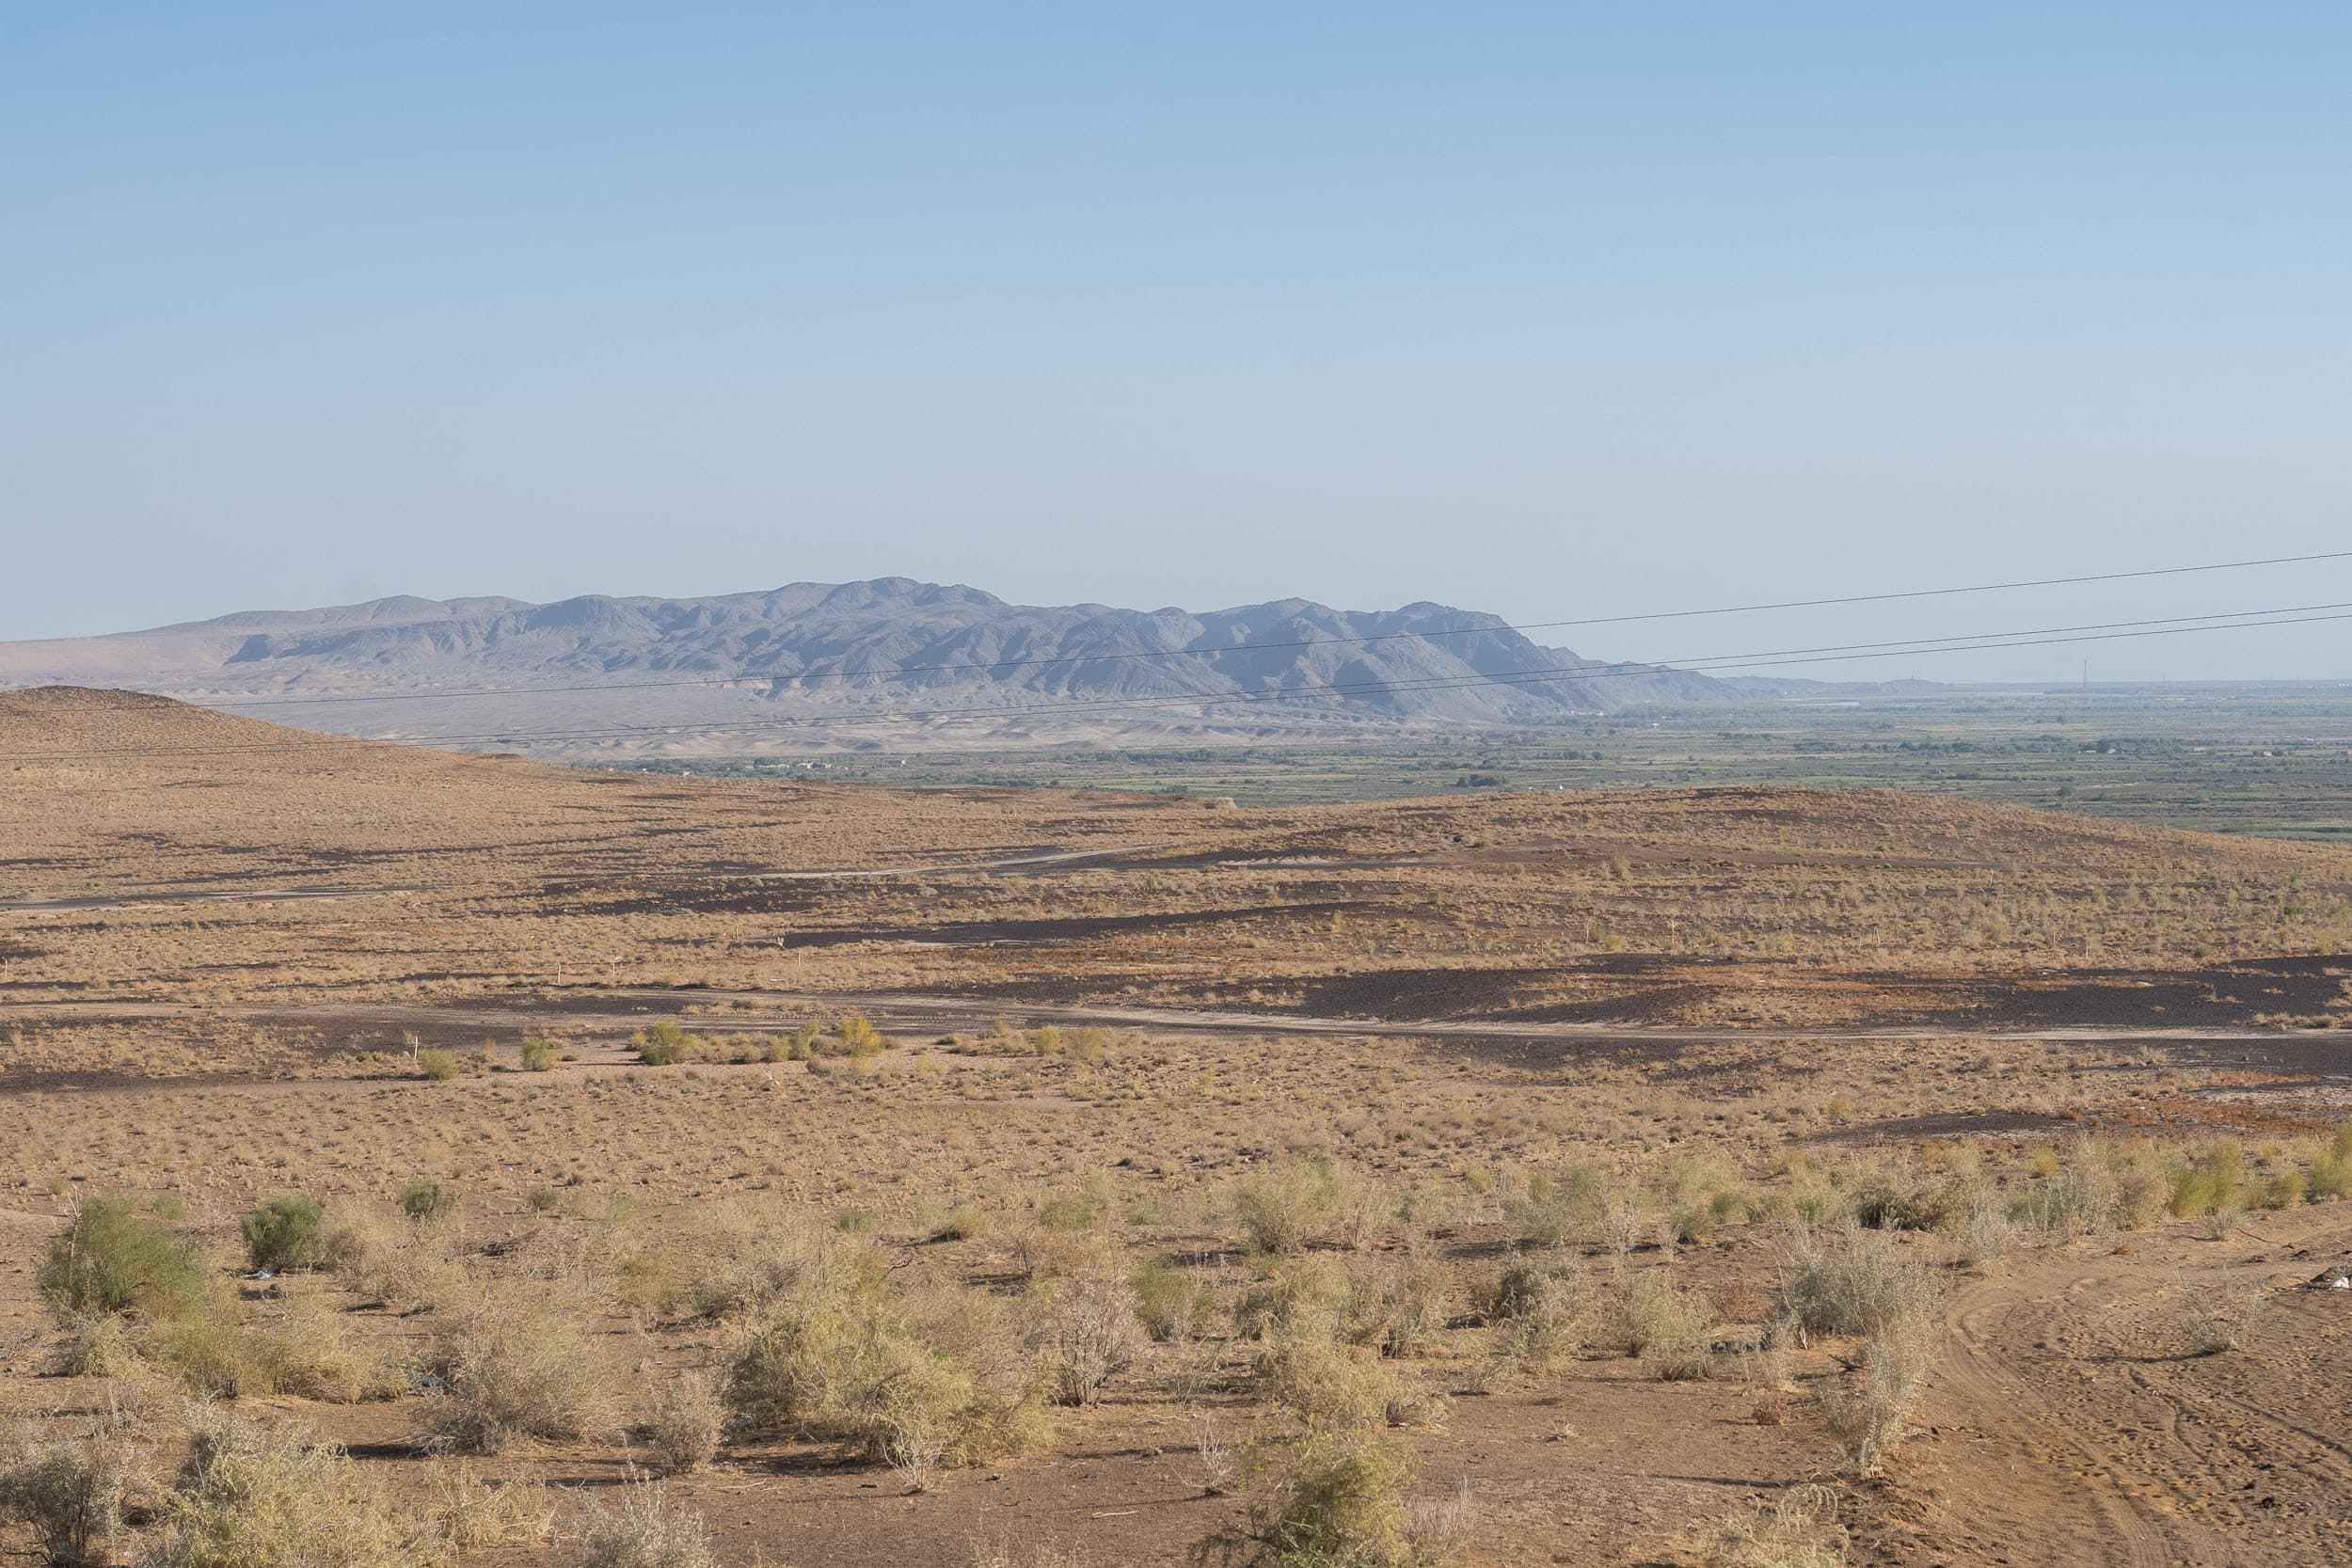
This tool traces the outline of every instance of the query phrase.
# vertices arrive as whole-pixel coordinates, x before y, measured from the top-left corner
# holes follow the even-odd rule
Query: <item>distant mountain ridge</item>
[[[328,693],[402,695],[489,686],[534,689],[660,678],[738,683],[765,705],[801,710],[922,699],[977,708],[1248,697],[1293,721],[1319,716],[1463,724],[1543,722],[1645,704],[1722,700],[1727,689],[1707,677],[1660,667],[1613,666],[1537,644],[1493,615],[1423,601],[1386,611],[1344,611],[1299,598],[1200,613],[1174,608],[1145,611],[1098,605],[1018,606],[974,588],[886,578],[850,583],[793,583],[771,591],[684,598],[588,595],[543,604],[499,596],[436,600],[406,595],[314,610],[255,611],[108,637],[0,644],[0,684],[106,683],[193,695]]]

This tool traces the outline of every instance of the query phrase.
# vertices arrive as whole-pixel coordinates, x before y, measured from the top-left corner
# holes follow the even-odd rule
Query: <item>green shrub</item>
[[[674,1021],[662,1020],[636,1033],[630,1040],[644,1065],[665,1066],[701,1059],[708,1042],[686,1030]]]
[[[536,1072],[551,1070],[560,1059],[560,1051],[555,1042],[543,1037],[534,1035],[526,1037],[521,1043],[519,1064],[523,1070]]]
[[[101,1196],[83,1200],[64,1232],[53,1241],[40,1275],[39,1289],[52,1306],[68,1314],[133,1313],[152,1321],[193,1313],[202,1307],[206,1274],[196,1251],[150,1211],[145,1212],[123,1197]]]
[[[296,1193],[274,1197],[241,1216],[241,1228],[252,1268],[278,1271],[312,1268],[320,1261],[322,1207],[318,1199]]]
[[[2244,1150],[2233,1143],[2216,1143],[2200,1151],[2188,1164],[2171,1170],[2169,1210],[2175,1218],[2196,1218],[2243,1205],[2247,1165]]]
[[[416,1179],[405,1184],[399,1198],[400,1207],[412,1222],[421,1225],[444,1218],[455,1209],[458,1199],[454,1188],[445,1183],[424,1179]]]
[[[425,1080],[437,1082],[453,1080],[458,1076],[462,1069],[460,1060],[453,1051],[440,1048],[425,1048],[417,1052],[414,1060],[418,1075]]]

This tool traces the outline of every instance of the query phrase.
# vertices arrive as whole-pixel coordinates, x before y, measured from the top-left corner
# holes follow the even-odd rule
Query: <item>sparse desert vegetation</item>
[[[839,1563],[1343,1563],[2056,1561],[2122,1516],[2189,1551],[2263,1523],[2268,1561],[2316,1560],[2345,1474],[2313,1402],[2340,1383],[2352,1174],[2341,850],[2223,841],[1891,795],[1720,791],[1248,811],[1139,797],[891,791],[577,773],[297,737],[138,700],[9,696],[16,748],[135,747],[122,764],[26,763],[4,804],[15,907],[0,906],[0,1204],[8,1546],[61,1564]],[[2204,1402],[2212,1442],[2181,1455],[2137,1438],[2168,1400]],[[2158,1513],[2107,1475],[2146,1472],[2186,1502]]]

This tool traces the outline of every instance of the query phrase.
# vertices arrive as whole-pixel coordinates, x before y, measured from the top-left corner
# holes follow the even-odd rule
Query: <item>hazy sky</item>
[[[390,594],[707,593],[890,574],[970,582],[1015,599],[1208,608],[1295,594],[1359,609],[1434,598],[1534,619],[2352,546],[2352,8],[2339,4],[1204,4],[138,6],[91,3],[0,8],[0,638],[58,636]],[[1860,638],[2352,600],[2352,562],[2118,590],[1561,635],[1588,653],[1666,657]],[[2094,675],[2352,675],[2352,623],[2090,648]],[[2081,649],[1852,672],[2036,676],[2076,671]]]

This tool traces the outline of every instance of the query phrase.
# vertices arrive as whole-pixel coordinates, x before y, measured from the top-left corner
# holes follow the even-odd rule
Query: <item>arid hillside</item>
[[[1179,796],[676,780],[320,737],[125,693],[53,689],[0,697],[0,1548],[59,1562],[331,1560],[353,1567],[1095,1568],[1196,1563],[1465,1568],[1560,1564],[2296,1564],[2328,1560],[2351,1479],[2323,1391],[2343,1386],[2352,1197],[2352,856],[1885,792],[1661,790],[1256,810]]]
[[[2103,993],[2138,1016],[2191,1022],[2227,991],[2186,980],[2151,989],[2144,976],[2352,946],[2352,852],[2210,837],[1892,792],[1653,791],[1595,796],[1497,794],[1385,804],[1247,810],[1193,798],[1039,791],[938,791],[607,773],[316,736],[142,696],[59,689],[1,695],[0,904],[10,925],[1,977],[15,995],[225,1000],[293,993],[389,999],[612,984],[946,991],[981,1000],[1231,1007],[1347,1019],[1813,1023],[1936,1018],[2063,1022]],[[2242,998],[2247,1015],[2316,1010],[2287,982]]]

